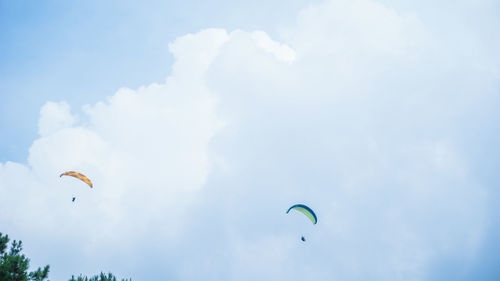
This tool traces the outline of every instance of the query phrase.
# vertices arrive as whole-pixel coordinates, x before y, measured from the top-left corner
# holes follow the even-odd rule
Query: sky
[[[500,116],[497,112],[500,99],[500,3],[494,1],[294,0],[284,5],[282,1],[141,1],[74,1],[0,1],[0,232],[23,241],[32,266],[51,265],[51,280],[66,280],[81,273],[88,275],[106,271],[135,280],[492,280],[500,279],[499,202]],[[303,203],[315,210],[319,220],[315,226],[299,212],[284,213],[294,203]],[[95,188],[59,174],[68,170],[80,171],[91,178]]]

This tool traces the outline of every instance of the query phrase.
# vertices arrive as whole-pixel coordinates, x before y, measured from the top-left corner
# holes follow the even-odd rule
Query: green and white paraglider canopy
[[[301,212],[305,215],[311,220],[313,224],[316,224],[317,222],[317,217],[313,210],[307,206],[302,204],[295,204],[288,209],[286,213],[288,214],[292,209]]]

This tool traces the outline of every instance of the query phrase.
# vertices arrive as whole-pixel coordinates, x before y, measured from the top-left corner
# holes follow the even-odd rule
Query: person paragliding
[[[295,210],[300,212],[304,214],[305,216],[309,218],[314,225],[317,224],[317,217],[313,210],[307,206],[302,204],[295,204],[288,209],[286,213],[288,214],[291,210]],[[306,240],[304,236],[303,237],[302,235],[301,239],[304,243]]]
[[[78,172],[72,171],[68,171],[61,174],[60,177],[65,176],[70,176],[78,179],[82,181],[87,184],[90,188],[93,188],[93,185],[90,179],[86,176]],[[72,202],[75,202],[76,198],[77,197],[72,197]]]

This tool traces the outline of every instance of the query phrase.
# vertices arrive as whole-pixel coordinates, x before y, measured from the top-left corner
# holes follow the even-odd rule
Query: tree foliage
[[[101,272],[100,274],[89,278],[81,275],[76,278],[76,280],[74,276],[68,281],[117,281],[117,278],[111,273],[106,274]],[[130,279],[121,279],[121,281],[133,281]]]
[[[0,281],[48,281],[49,269],[49,265],[45,266],[43,269],[39,267],[36,271],[28,272],[29,266],[29,259],[22,253],[22,242],[14,240],[12,242],[9,251],[8,248],[10,239],[9,239],[8,235],[3,235],[0,231]],[[100,274],[89,278],[81,275],[77,277],[72,276],[69,281],[117,281],[117,278],[111,273],[106,274],[101,272]],[[133,281],[130,279],[121,279],[121,281]]]
[[[39,268],[36,271],[28,272],[29,264],[29,259],[25,255],[21,253],[22,249],[22,242],[14,240],[11,244],[10,251],[7,251],[8,245],[10,240],[8,236],[0,233],[0,281],[42,281],[48,279],[49,269],[49,265],[45,266],[43,269]]]

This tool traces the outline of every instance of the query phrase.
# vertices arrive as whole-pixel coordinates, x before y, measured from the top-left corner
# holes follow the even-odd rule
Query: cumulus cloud
[[[71,127],[76,121],[76,119],[70,112],[70,108],[68,104],[64,102],[57,103],[51,102],[47,102],[42,108],[40,112],[40,116],[38,125],[39,129],[40,136],[46,136],[51,134],[63,128]]]
[[[252,32],[209,29],[180,37],[168,46],[175,59],[171,75],[162,83],[145,86],[135,90],[123,88],[104,101],[82,107],[85,118],[77,121],[66,103],[48,102],[41,110],[39,125],[40,136],[31,147],[27,165],[9,162],[0,165],[0,221],[12,234],[26,240],[58,240],[34,247],[35,261],[50,262],[58,279],[81,271],[110,270],[138,280],[153,280],[165,275],[175,280],[432,280],[433,265],[452,259],[461,265],[473,259],[480,247],[489,215],[487,205],[488,190],[475,175],[462,140],[461,122],[475,112],[471,104],[483,104],[495,80],[490,68],[469,68],[471,61],[461,59],[466,50],[458,48],[451,54],[439,55],[451,45],[435,39],[436,33],[415,15],[403,14],[372,0],[343,1],[338,0],[307,8],[298,15],[297,24],[280,43],[261,31]],[[309,203],[317,212],[320,220],[315,227],[298,215],[283,213],[289,205],[298,202]],[[95,181],[93,191],[71,178],[61,179],[57,177],[64,170],[79,170]],[[450,59],[457,59],[458,68],[450,67]],[[307,243],[300,243],[300,235],[306,235]],[[69,200],[76,194],[76,204]]]

